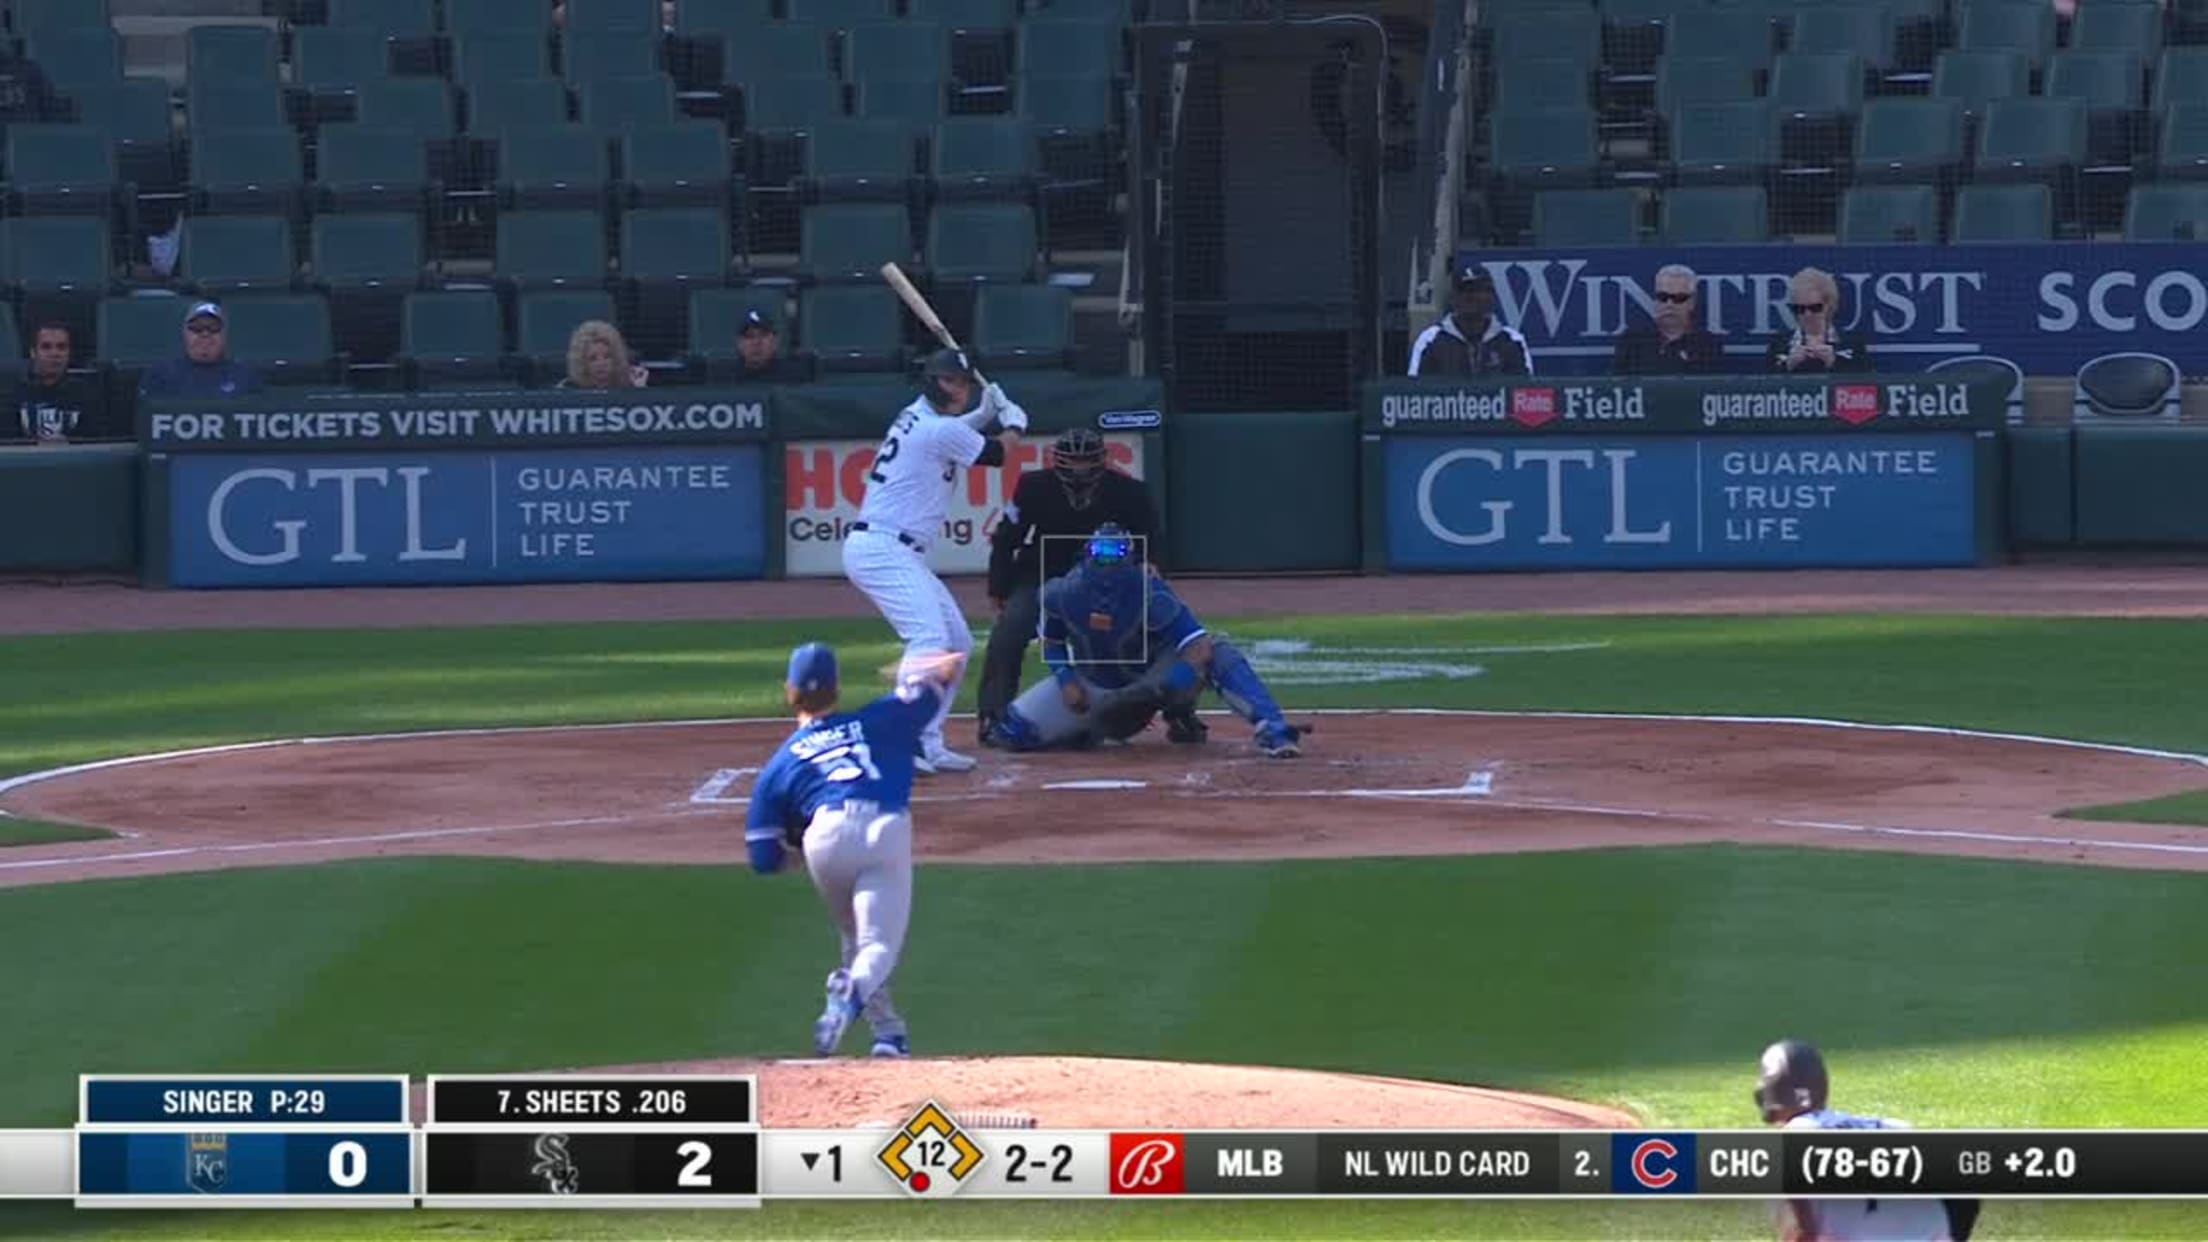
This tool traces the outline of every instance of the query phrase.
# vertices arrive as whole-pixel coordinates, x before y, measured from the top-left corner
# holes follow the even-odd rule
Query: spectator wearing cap
[[[1798,271],[1790,280],[1788,308],[1796,323],[1793,331],[1774,337],[1767,353],[1768,368],[1775,373],[1869,372],[1875,369],[1867,339],[1860,334],[1844,333],[1835,326],[1839,315],[1839,289],[1832,275],[1812,266]]]
[[[1497,320],[1493,313],[1494,293],[1492,278],[1475,264],[1459,270],[1452,293],[1452,311],[1420,334],[1412,346],[1408,371],[1409,376],[1531,376],[1531,353],[1521,333]]]
[[[780,334],[775,321],[762,311],[755,308],[746,312],[739,328],[737,345],[741,370],[732,378],[745,383],[795,383],[811,378],[800,361],[783,353],[780,346]]]
[[[29,372],[16,389],[16,426],[8,429],[24,438],[44,443],[120,438],[128,432],[107,426],[105,397],[97,386],[68,371],[74,353],[70,329],[57,322],[43,322],[34,330]]]
[[[234,398],[261,392],[262,380],[256,369],[228,358],[225,315],[219,305],[211,301],[197,303],[188,313],[183,326],[184,356],[155,364],[142,375],[139,392],[142,399]]]
[[[1613,372],[1619,375],[1685,375],[1717,373],[1723,369],[1723,349],[1719,340],[1696,323],[1698,297],[1696,273],[1686,265],[1672,264],[1660,268],[1654,276],[1653,312],[1649,321],[1636,324],[1619,335],[1614,355]]]

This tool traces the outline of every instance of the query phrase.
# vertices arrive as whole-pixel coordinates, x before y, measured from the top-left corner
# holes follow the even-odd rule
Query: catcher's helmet
[[[1106,445],[1100,433],[1085,427],[1076,427],[1061,433],[1053,445],[1053,471],[1064,490],[1071,507],[1076,510],[1085,509],[1092,503],[1101,485],[1107,457]]]
[[[972,383],[974,379],[973,367],[964,352],[946,348],[935,352],[927,359],[922,372],[924,388],[928,397],[940,407],[948,406],[952,399],[942,383],[943,378],[960,377]]]
[[[1106,523],[1095,530],[1086,543],[1084,550],[1084,564],[1097,569],[1116,569],[1137,564],[1140,558],[1136,538],[1118,523]]]
[[[1766,1123],[1776,1123],[1796,1113],[1824,1108],[1829,1094],[1829,1079],[1821,1054],[1811,1044],[1796,1040],[1784,1040],[1771,1045],[1763,1051],[1754,1099]]]

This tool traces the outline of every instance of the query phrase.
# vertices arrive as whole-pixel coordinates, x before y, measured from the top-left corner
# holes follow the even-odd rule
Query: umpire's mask
[[[1089,428],[1073,428],[1061,434],[1053,445],[1053,471],[1065,492],[1069,505],[1077,511],[1085,509],[1093,503],[1101,486],[1106,463],[1107,448],[1101,434]]]

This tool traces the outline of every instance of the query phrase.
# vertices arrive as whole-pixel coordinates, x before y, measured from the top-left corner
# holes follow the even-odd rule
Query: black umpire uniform
[[[979,726],[983,737],[1019,694],[1021,669],[1027,646],[1038,635],[1041,581],[1063,575],[1083,559],[1083,539],[1105,523],[1117,523],[1133,535],[1142,536],[1149,565],[1158,567],[1163,557],[1157,513],[1143,482],[1107,466],[1105,440],[1094,429],[1076,428],[1060,434],[1053,446],[1051,469],[1024,472],[994,532],[988,575],[988,594],[1001,607],[991,632],[978,694]]]

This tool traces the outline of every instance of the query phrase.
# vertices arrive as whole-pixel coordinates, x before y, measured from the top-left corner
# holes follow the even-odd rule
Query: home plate
[[[1106,779],[1094,779],[1047,783],[1042,787],[1046,790],[1121,790],[1146,788],[1148,783],[1139,780]]]

